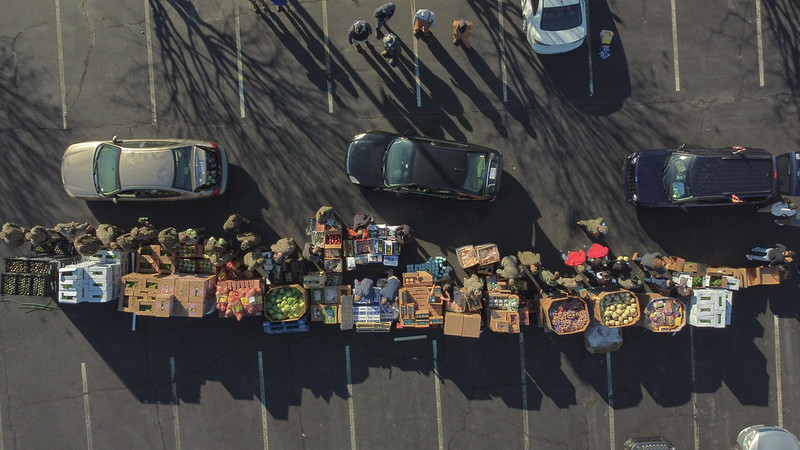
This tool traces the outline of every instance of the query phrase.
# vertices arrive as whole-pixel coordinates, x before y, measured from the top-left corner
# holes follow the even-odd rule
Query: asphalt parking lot
[[[363,55],[347,45],[347,28],[357,18],[369,19],[377,3],[332,0],[292,1],[289,13],[255,15],[244,0],[147,0],[122,5],[106,1],[54,2],[4,2],[0,19],[0,136],[5,156],[0,172],[0,220],[29,226],[75,220],[133,226],[138,216],[148,216],[161,226],[219,228],[230,212],[244,213],[267,242],[288,235],[303,240],[304,219],[326,203],[346,217],[363,210],[388,223],[410,223],[416,230],[419,256],[445,254],[455,266],[454,248],[468,243],[495,242],[503,253],[534,248],[554,265],[559,253],[587,242],[574,221],[601,214],[611,224],[610,246],[618,255],[653,249],[712,264],[744,265],[747,248],[778,241],[800,249],[800,234],[746,208],[697,211],[637,211],[625,203],[620,186],[622,160],[631,151],[690,143],[704,146],[755,145],[777,153],[797,149],[800,142],[799,6],[793,1],[661,2],[589,1],[590,35],[588,44],[566,55],[536,56],[522,36],[519,2],[507,0],[400,0],[389,26],[404,43],[402,61],[393,69],[380,56],[378,39]],[[500,444],[510,448],[619,448],[628,437],[663,435],[679,448],[728,448],[745,425],[770,422],[800,433],[800,386],[794,374],[800,369],[798,283],[796,278],[779,287],[753,288],[735,293],[732,325],[724,329],[686,328],[673,337],[626,328],[623,349],[605,356],[587,353],[579,336],[552,336],[533,326],[516,336],[485,333],[477,340],[444,337],[441,332],[365,334],[318,328],[309,333],[265,337],[258,321],[139,319],[134,333],[130,316],[115,312],[114,305],[80,305],[55,311],[26,312],[13,302],[0,302],[0,448],[218,448],[222,446],[248,448],[483,448]],[[233,168],[228,194],[208,202],[167,205],[99,205],[67,198],[60,184],[59,157],[69,143],[115,136],[209,138],[228,148]],[[504,153],[506,173],[500,199],[485,206],[359,192],[343,174],[345,144],[354,134],[367,129],[405,130],[489,146]],[[472,53],[451,45],[449,22],[464,15],[475,24]],[[437,12],[433,40],[415,41],[410,18],[422,6]],[[608,61],[597,57],[598,35],[603,28],[616,32]],[[24,253],[2,245],[0,257]]]

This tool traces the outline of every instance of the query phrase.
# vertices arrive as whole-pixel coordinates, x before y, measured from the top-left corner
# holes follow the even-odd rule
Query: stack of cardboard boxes
[[[145,316],[168,317],[191,317],[198,318],[211,311],[214,307],[216,283],[216,275],[173,275],[133,273],[124,276],[122,280],[124,285],[122,300],[119,304],[119,310]]]
[[[425,271],[403,273],[402,287],[399,291],[398,300],[400,313],[397,328],[409,327],[414,328],[422,328],[438,326],[443,323],[443,298],[440,286],[434,286],[434,281],[432,275]]]
[[[136,256],[136,261],[135,272],[140,273],[153,274],[157,273],[164,274],[177,273],[177,264],[175,256],[165,250],[159,245],[143,245],[138,250]]]
[[[335,324],[342,323],[341,314],[341,307],[345,296],[349,296],[353,290],[348,286],[325,286],[326,276],[324,272],[310,274],[305,276],[303,280],[303,286],[307,289],[310,299],[310,319],[314,322],[321,322],[325,324]],[[352,298],[350,298],[351,306],[352,311]]]
[[[718,289],[708,288],[706,289],[694,289],[691,297],[689,311],[688,323],[693,326],[698,327],[707,327],[722,328],[730,324],[731,318],[732,296],[732,291],[725,289]]]

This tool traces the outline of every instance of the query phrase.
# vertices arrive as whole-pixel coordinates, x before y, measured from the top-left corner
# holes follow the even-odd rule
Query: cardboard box
[[[477,338],[480,336],[481,321],[481,315],[478,313],[466,313],[448,312],[445,317],[444,324],[444,334],[454,336]]]
[[[760,285],[775,285],[780,284],[780,274],[777,267],[765,266],[760,266],[762,267],[748,268],[746,272],[746,278],[745,287]]]
[[[157,273],[168,274],[176,272],[176,261],[173,255],[162,250],[161,246],[157,245],[144,245],[137,250],[136,264],[136,268],[135,272],[142,273]]]
[[[483,244],[474,247],[478,257],[479,264],[484,266],[489,265],[500,262],[499,250],[495,244]]]
[[[168,317],[172,314],[174,303],[174,296],[170,295],[157,295],[152,297],[142,297],[136,298],[135,314],[142,316],[163,317]]]
[[[489,328],[493,331],[499,332],[520,333],[520,323],[518,311],[497,310],[493,309],[488,312],[487,320]]]
[[[319,304],[312,304],[310,310],[310,318],[312,322],[323,322],[323,306]]]

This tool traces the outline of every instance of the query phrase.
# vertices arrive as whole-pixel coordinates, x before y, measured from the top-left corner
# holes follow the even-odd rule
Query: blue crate
[[[307,319],[304,317],[296,321],[286,322],[264,322],[263,325],[265,334],[280,334],[298,332],[305,332],[310,330],[307,324]]]

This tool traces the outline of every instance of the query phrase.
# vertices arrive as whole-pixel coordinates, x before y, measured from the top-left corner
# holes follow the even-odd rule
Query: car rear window
[[[472,193],[478,194],[482,192],[484,185],[484,181],[486,177],[487,161],[487,155],[479,153],[472,153],[468,156],[466,174],[466,179],[463,188]]]
[[[578,4],[554,7],[547,7],[543,8],[541,22],[541,29],[547,31],[558,31],[571,29],[582,25],[582,14],[579,2]]]
[[[193,149],[190,145],[185,147],[180,147],[172,150],[175,167],[173,183],[174,188],[182,190],[191,191],[192,189],[192,169],[194,165],[193,162]]]

